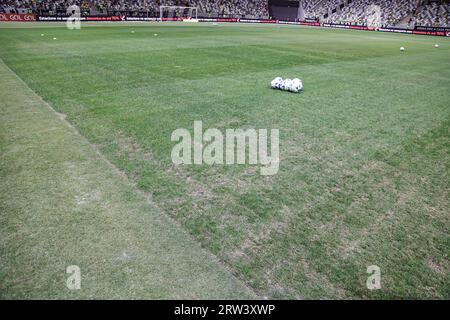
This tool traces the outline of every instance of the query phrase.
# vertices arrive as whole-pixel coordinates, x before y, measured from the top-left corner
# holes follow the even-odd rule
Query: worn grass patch
[[[71,128],[0,61],[1,140],[0,145],[0,221],[0,298],[135,298],[172,299],[251,298],[255,294],[230,273],[217,258],[206,252],[176,223],[156,208],[134,184],[109,163],[81,136]],[[81,272],[81,289],[72,291],[66,287],[66,267],[77,264]]]

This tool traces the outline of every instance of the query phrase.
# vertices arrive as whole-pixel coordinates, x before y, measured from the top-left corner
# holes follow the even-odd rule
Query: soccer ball
[[[439,48],[439,44],[435,44],[434,48],[435,46],[435,48]]]
[[[271,81],[271,87],[274,89],[280,89],[281,85],[283,81],[281,77],[277,77]]]
[[[284,82],[284,86],[283,90],[289,91],[291,90],[292,80],[290,79],[285,79]]]
[[[405,48],[404,47],[400,47],[400,51],[403,51],[401,52],[405,51]]]
[[[303,86],[301,80],[297,78],[296,78],[292,80],[291,85],[290,91],[297,93],[301,91]]]

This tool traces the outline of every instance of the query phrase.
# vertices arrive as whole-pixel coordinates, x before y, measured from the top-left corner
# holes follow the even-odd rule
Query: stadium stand
[[[338,9],[329,14],[326,20],[330,22],[339,23],[364,24],[366,23],[366,9],[371,5],[379,6],[381,15],[381,19],[380,23],[385,26],[389,25],[393,26],[400,22],[404,18],[416,10],[420,0],[355,0],[350,2],[344,1],[338,1],[340,2],[334,9]]]
[[[160,5],[197,7],[199,16],[208,17],[259,18],[259,19],[270,18],[269,13],[270,0],[133,0],[129,1],[123,0],[58,0],[54,1],[44,0],[0,0],[0,12],[11,13],[21,13],[34,12],[42,14],[51,14],[65,13],[66,8],[72,4],[77,4],[85,14],[97,15],[120,14],[138,16],[159,16],[159,9]],[[380,26],[414,27],[419,26],[450,27],[450,2],[442,0],[300,0],[300,5],[304,13],[304,18],[331,23],[364,25],[367,23],[366,10],[370,5],[380,6]]]
[[[414,16],[411,17],[407,24],[411,27],[420,26],[442,27],[446,27],[450,26],[450,3],[431,2],[420,7],[417,11]]]
[[[381,15],[380,22],[382,26],[401,26],[408,27],[423,26],[446,27],[450,26],[450,3],[436,0],[432,1],[414,0],[303,0],[303,7],[305,11],[305,16],[309,18],[315,18],[323,22],[364,25],[366,22],[366,9],[371,5],[379,6]]]
[[[200,13],[205,16],[226,16],[235,17],[264,18],[268,18],[268,5],[267,0],[188,0],[184,1],[168,0],[164,1],[156,0],[134,0],[130,1],[122,0],[79,0],[75,1],[61,0],[52,1],[44,0],[0,0],[0,11],[8,13],[14,12],[18,13],[25,10],[29,10],[40,13],[44,12],[49,14],[63,12],[72,4],[76,4],[83,10],[88,10],[92,14],[123,13],[143,14],[156,15],[159,11],[159,5],[174,6],[188,6],[197,7]]]

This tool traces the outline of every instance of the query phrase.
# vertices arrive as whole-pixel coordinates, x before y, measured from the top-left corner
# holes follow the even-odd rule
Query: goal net
[[[176,20],[180,19],[190,21],[198,21],[197,18],[198,11],[197,13],[197,7],[172,6],[160,6],[160,21],[169,20]]]

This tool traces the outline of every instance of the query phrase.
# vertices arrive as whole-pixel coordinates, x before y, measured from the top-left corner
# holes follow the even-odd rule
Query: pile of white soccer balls
[[[301,80],[297,78],[293,79],[287,79],[283,80],[281,77],[277,77],[271,81],[271,87],[274,89],[278,89],[291,92],[298,93],[302,90],[303,85]]]

